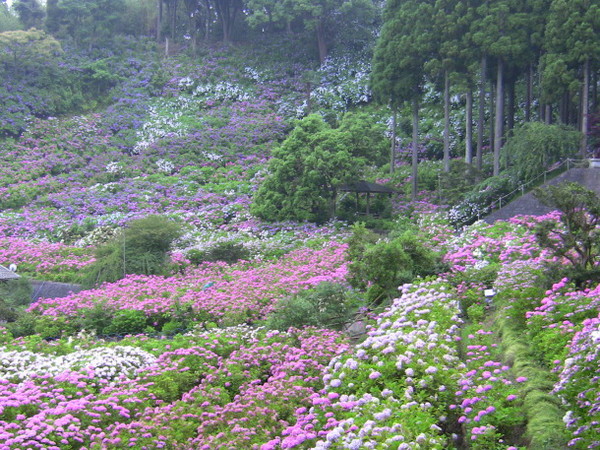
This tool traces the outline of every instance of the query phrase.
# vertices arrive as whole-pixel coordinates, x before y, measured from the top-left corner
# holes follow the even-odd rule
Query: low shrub
[[[147,324],[147,318],[144,312],[137,310],[121,310],[116,312],[111,322],[107,327],[103,329],[103,334],[110,335],[114,335],[137,334],[145,331]]]
[[[341,329],[351,318],[352,314],[360,302],[360,298],[353,292],[343,285],[329,282],[322,282],[312,289],[302,291],[292,296],[282,299],[273,313],[267,318],[267,327],[271,329],[286,330],[292,327],[299,328],[305,326],[312,326],[324,328]]]
[[[235,263],[240,260],[250,260],[250,252],[241,243],[233,242],[220,242],[204,251],[193,249],[187,252],[186,256],[192,264],[198,265],[204,262],[211,262],[222,261],[231,264]]]

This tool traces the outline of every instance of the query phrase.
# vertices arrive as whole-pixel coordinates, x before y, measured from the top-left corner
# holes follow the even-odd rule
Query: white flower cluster
[[[193,90],[192,95],[196,97],[208,97],[208,99],[217,100],[245,101],[250,100],[251,97],[249,93],[244,90],[241,86],[227,82],[221,82],[216,84],[210,83],[200,84]]]
[[[175,167],[173,163],[167,160],[163,159],[159,159],[156,163],[157,169],[161,172],[167,174],[172,174]]]
[[[374,380],[383,376],[379,371],[394,363],[398,378],[404,381],[396,388],[382,390],[380,399],[366,392],[362,396],[341,394],[331,405],[332,409],[351,410],[353,419],[343,420],[322,439],[316,443],[315,449],[334,448],[443,448],[445,438],[436,422],[444,422],[446,417],[437,417],[433,412],[440,393],[447,389],[444,380],[457,379],[458,371],[465,368],[459,357],[455,341],[460,332],[459,306],[448,286],[438,281],[413,285],[404,285],[401,289],[402,295],[377,319],[377,326],[369,331],[367,339],[356,347],[352,356],[342,355],[331,360],[323,380],[326,390],[335,395],[337,388],[355,389],[367,370],[369,380]],[[399,412],[403,416],[430,414],[431,426],[405,427],[395,421],[393,416]]]
[[[193,86],[194,84],[194,82],[192,78],[190,77],[184,77],[179,80],[177,84],[178,88],[183,89],[185,89]]]
[[[106,172],[112,174],[119,174],[123,172],[123,169],[120,163],[115,161],[112,161],[107,164],[106,168]]]
[[[245,342],[256,341],[264,331],[265,327],[251,327],[244,324],[222,328],[217,328],[207,331],[200,324],[184,335],[187,336],[197,338],[204,338],[211,341],[217,338],[221,338]],[[287,333],[281,332],[282,335]]]
[[[177,99],[162,99],[149,107],[148,112],[148,119],[136,133],[138,140],[133,149],[133,154],[139,154],[151,144],[161,138],[186,135],[187,127],[182,124],[180,120],[187,108],[182,108]]]
[[[49,375],[54,376],[66,372],[92,370],[95,377],[109,381],[114,381],[123,376],[127,377],[133,375],[137,370],[150,366],[156,361],[156,357],[149,353],[136,347],[122,346],[115,346],[81,350],[65,355],[59,356],[38,354],[28,351],[9,351],[5,347],[0,348],[0,379],[9,380],[16,382],[24,381],[33,375]]]
[[[92,231],[82,238],[76,241],[75,245],[79,247],[96,246],[103,244],[107,242],[116,236],[118,229],[113,226],[108,225],[104,225],[94,228]]]
[[[250,67],[246,67],[244,70],[245,75],[252,80],[258,83],[261,83],[265,81],[265,77],[254,68]]]
[[[345,55],[341,57],[331,57],[327,59],[318,71],[322,78],[322,84],[313,91],[313,95],[319,105],[338,111],[345,111],[350,107],[359,104],[368,102],[372,96],[369,84],[369,80],[371,72],[371,66],[368,58],[362,55],[354,56]]]

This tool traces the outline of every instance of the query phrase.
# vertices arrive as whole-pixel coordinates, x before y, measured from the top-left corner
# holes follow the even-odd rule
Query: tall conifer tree
[[[434,0],[388,0],[384,14],[384,24],[376,48],[373,63],[372,85],[375,96],[379,101],[390,104],[394,109],[405,102],[410,102],[412,106],[413,139],[412,144],[412,199],[416,200],[417,186],[419,104],[425,79],[425,65],[433,56],[435,40],[433,36],[433,29],[430,25],[434,10]]]

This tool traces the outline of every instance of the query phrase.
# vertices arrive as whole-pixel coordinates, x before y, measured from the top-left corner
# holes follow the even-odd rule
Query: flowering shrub
[[[20,238],[6,236],[0,239],[0,264],[7,266],[13,263],[17,265],[19,272],[31,275],[39,274],[48,277],[61,272],[80,271],[94,262],[92,249],[69,246],[59,243],[52,243],[41,241],[33,241]]]
[[[460,414],[457,422],[462,425],[465,441],[470,443],[470,448],[483,450],[492,449],[505,449],[510,440],[515,438],[513,431],[516,427],[524,425],[524,419],[520,412],[522,406],[517,385],[526,381],[525,377],[513,377],[509,366],[500,362],[494,357],[498,354],[497,345],[493,338],[493,332],[479,329],[466,336],[463,347],[466,351],[466,367],[468,371],[463,372],[458,382],[458,388],[455,393],[455,404],[450,405],[450,409]]]
[[[457,302],[453,299],[450,287],[437,281],[414,286],[405,285],[400,298],[377,319],[377,323],[368,333],[366,340],[357,346],[353,353],[332,359],[324,377],[325,389],[311,398],[312,407],[296,411],[298,418],[296,424],[284,431],[283,435],[263,445],[262,449],[303,447],[318,448],[375,448],[379,446],[407,449],[422,446],[429,448],[446,448],[447,442],[444,430],[452,427],[447,408],[451,401],[462,364],[459,359],[457,345],[460,326]]]
[[[339,334],[317,330],[291,330],[286,333],[266,333],[262,330],[240,327],[212,332],[195,333],[181,339],[160,345],[161,341],[144,338],[128,338],[136,347],[104,347],[72,353],[47,365],[41,364],[41,355],[27,354],[27,358],[38,358],[27,373],[8,382],[3,376],[0,385],[0,446],[42,448],[121,448],[125,445],[138,448],[160,448],[168,445],[172,447],[219,448],[235,443],[240,448],[265,441],[269,433],[277,433],[287,425],[296,404],[307,404],[327,362],[331,357],[347,348]],[[69,360],[73,363],[59,371],[56,363]],[[154,347],[155,357],[137,347]],[[109,361],[103,369],[97,361],[102,356]],[[119,371],[128,375],[129,379],[121,376],[116,383],[112,383]]]
[[[98,348],[76,351],[63,356],[46,356],[28,351],[6,351],[0,347],[0,379],[8,380],[21,382],[33,376],[55,376],[67,371],[73,372],[82,370],[92,376],[102,380],[115,381],[124,376],[131,376],[139,369],[153,364],[156,358],[147,352],[134,347],[118,346],[107,348]]]
[[[599,420],[600,412],[600,379],[598,375],[598,366],[600,362],[600,317],[583,320],[583,327],[580,332],[575,333],[569,347],[569,353],[563,364],[559,368],[559,379],[554,388],[553,393],[557,394],[566,404],[569,410],[563,419],[572,436],[569,445],[575,448],[593,448],[599,446],[600,424]]]
[[[30,311],[53,317],[65,316],[70,317],[84,316],[100,303],[106,311],[117,311],[123,309],[143,311],[149,317],[160,317],[174,314],[175,308],[182,304],[190,308],[194,317],[209,317],[230,325],[263,318],[275,307],[276,300],[292,293],[315,286],[324,281],[338,282],[344,280],[347,272],[344,257],[346,245],[330,242],[318,249],[304,249],[293,251],[276,262],[240,262],[231,266],[225,263],[206,263],[195,269],[190,268],[182,275],[167,277],[131,275],[113,284],[107,284],[97,289],[85,291],[62,298],[52,299],[42,299],[30,306]]]

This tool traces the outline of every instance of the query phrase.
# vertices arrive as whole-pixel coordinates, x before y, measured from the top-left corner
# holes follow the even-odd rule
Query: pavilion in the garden
[[[352,182],[344,184],[338,187],[338,192],[355,193],[356,197],[356,210],[360,215],[359,206],[359,199],[361,194],[366,195],[366,209],[363,214],[370,215],[371,199],[372,195],[388,195],[391,197],[397,191],[387,186],[362,180],[360,181]]]

